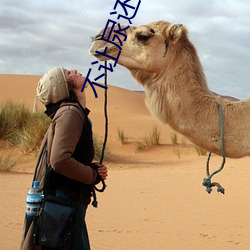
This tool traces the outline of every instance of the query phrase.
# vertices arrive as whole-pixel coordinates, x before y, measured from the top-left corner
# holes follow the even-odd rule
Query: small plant
[[[11,153],[7,155],[6,155],[1,152],[0,155],[0,171],[3,172],[7,172],[11,170],[16,164],[17,163],[17,159],[12,157]]]
[[[178,159],[180,159],[180,149],[177,145],[177,147],[173,147],[174,153],[175,154],[177,155]]]
[[[145,150],[152,146],[150,143],[149,139],[146,137],[145,136],[142,140],[142,141],[136,143],[136,152],[140,152]]]
[[[159,144],[160,136],[160,132],[157,127],[154,127],[149,137],[144,137],[141,142],[137,142],[136,147],[136,151],[139,152],[143,151],[153,146],[159,145],[160,143]]]
[[[174,134],[172,134],[171,137],[171,141],[173,145],[177,145],[178,143],[178,138],[176,133]]]
[[[160,143],[160,132],[158,128],[156,127],[154,127],[151,134],[150,139],[150,141],[152,145],[159,145]]]
[[[123,144],[126,144],[127,143],[127,139],[128,139],[125,135],[123,130],[121,130],[118,128],[117,134],[118,132],[118,137],[119,141]]]
[[[199,156],[202,156],[200,155],[204,156],[208,153],[207,152],[206,150],[201,148],[197,146],[195,146],[196,151]]]

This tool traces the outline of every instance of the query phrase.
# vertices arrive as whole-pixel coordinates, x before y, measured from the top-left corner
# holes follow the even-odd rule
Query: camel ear
[[[167,32],[168,34],[166,35],[170,38],[169,39],[175,43],[176,43],[181,36],[184,28],[182,24],[174,24],[170,26]]]

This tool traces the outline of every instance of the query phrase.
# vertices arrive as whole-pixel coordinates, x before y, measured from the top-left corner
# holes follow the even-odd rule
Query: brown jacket
[[[85,184],[94,184],[97,176],[96,172],[92,168],[87,165],[93,161],[93,155],[91,155],[93,148],[92,133],[91,126],[89,129],[89,122],[87,116],[88,115],[84,116],[82,111],[80,105],[76,103],[73,104],[63,103],[57,111],[52,121],[53,129],[48,135],[48,151],[50,156],[49,161],[52,167],[59,173],[67,177]],[[85,135],[86,138],[87,133],[91,133],[91,145],[84,145],[85,141],[84,140],[80,141],[80,138]],[[80,148],[83,157],[79,156],[75,156],[80,159],[78,160],[73,157],[74,153],[77,148]],[[84,129],[88,130],[90,131],[84,131]],[[78,161],[81,160],[82,162]]]
[[[70,196],[72,199],[79,200],[86,204],[90,203],[91,184],[95,183],[98,174],[90,166],[94,156],[94,152],[92,134],[92,129],[91,124],[87,117],[88,113],[87,109],[83,110],[81,106],[77,103],[63,103],[57,111],[52,120],[52,129],[49,130],[47,147],[49,156],[48,155],[50,165],[57,173],[52,181],[55,189],[60,189]]]

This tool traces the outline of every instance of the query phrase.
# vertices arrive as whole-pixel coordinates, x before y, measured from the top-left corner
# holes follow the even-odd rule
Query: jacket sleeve
[[[79,162],[72,157],[74,151],[81,135],[83,127],[82,124],[82,115],[78,109],[78,108],[71,106],[66,106],[60,108],[57,112],[53,120],[54,126],[54,133],[53,140],[51,145],[50,158],[50,163],[52,167],[59,173],[67,177],[85,184],[94,184],[96,180],[97,174],[92,168]]]

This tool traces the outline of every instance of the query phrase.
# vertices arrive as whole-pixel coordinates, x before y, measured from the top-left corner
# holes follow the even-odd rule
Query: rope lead
[[[107,105],[107,89],[106,87],[104,90],[104,107],[105,125],[105,132],[104,139],[101,156],[100,159],[100,164],[102,164],[104,157],[107,140],[108,134],[108,122]],[[95,185],[92,192],[93,196],[92,206],[96,208],[98,207],[97,197],[96,196],[96,192],[94,191],[103,192],[105,191],[106,185],[104,180],[102,180],[102,188],[98,189]],[[105,66],[105,75],[104,84],[107,88],[107,61],[106,60],[104,64]]]
[[[218,108],[220,120],[220,130],[221,148],[221,154],[223,158],[222,161],[220,168],[212,173],[213,174],[210,174],[209,167],[209,163],[211,156],[211,151],[208,156],[206,169],[207,173],[207,178],[205,178],[203,179],[203,183],[202,185],[206,187],[206,191],[209,193],[213,192],[212,191],[212,187],[217,186],[217,191],[223,193],[224,195],[225,191],[225,190],[219,183],[215,182],[211,182],[212,177],[216,174],[220,172],[224,167],[226,160],[225,152],[224,147],[224,120],[222,108],[220,104],[219,103]]]

